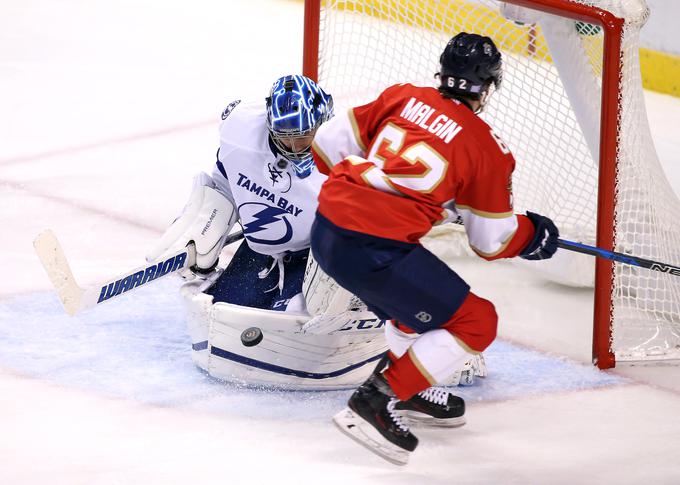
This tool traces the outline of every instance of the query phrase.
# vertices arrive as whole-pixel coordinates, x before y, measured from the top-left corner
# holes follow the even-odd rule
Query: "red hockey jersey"
[[[442,97],[436,89],[401,83],[386,89],[375,101],[339,114],[319,128],[312,147],[318,169],[329,177],[322,187],[319,197],[319,212],[340,227],[380,237],[415,243],[436,224],[450,219],[458,213],[463,220],[471,247],[480,255],[487,259],[516,256],[528,243],[534,233],[533,225],[526,217],[513,214],[512,195],[512,177],[515,161],[509,149],[485,122],[459,101]]]

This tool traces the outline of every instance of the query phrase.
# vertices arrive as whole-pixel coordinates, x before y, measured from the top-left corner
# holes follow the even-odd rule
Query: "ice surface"
[[[236,98],[263,99],[275,77],[300,70],[303,14],[301,2],[256,0],[134,1],[26,0],[5,5],[0,20],[0,234],[4,268],[0,291],[0,484],[68,484],[325,483],[341,484],[634,483],[680,483],[680,383],[678,367],[635,367],[600,373],[589,364],[591,293],[548,284],[511,265],[461,261],[455,265],[480,295],[495,301],[501,318],[500,337],[486,353],[490,376],[459,392],[468,399],[468,425],[456,430],[415,430],[422,441],[409,466],[400,470],[364,451],[334,429],[329,417],[341,408],[350,391],[288,392],[244,388],[215,381],[193,367],[175,279],[162,280],[74,318],[65,316],[32,249],[32,239],[45,227],[56,231],[80,284],[92,283],[140,264],[146,250],[184,204],[194,171],[211,169],[217,142],[217,121],[224,106]],[[647,93],[649,115],[660,156],[677,191],[680,187],[680,100]],[[518,300],[516,289],[533,297]]]
[[[66,316],[54,293],[39,292],[10,298],[2,304],[3,317],[0,323],[0,362],[5,366],[56,384],[152,405],[185,407],[253,417],[327,420],[330,411],[341,407],[351,392],[290,392],[243,387],[218,381],[200,372],[190,359],[190,340],[187,334],[177,282],[170,280],[156,283],[75,317]],[[599,372],[588,364],[578,363],[563,357],[547,354],[498,340],[486,353],[487,364],[492,371],[492,379],[478,379],[475,385],[457,389],[461,396],[474,401],[504,400],[547,393],[627,384],[627,379]],[[210,407],[205,406],[206,398],[210,398]]]

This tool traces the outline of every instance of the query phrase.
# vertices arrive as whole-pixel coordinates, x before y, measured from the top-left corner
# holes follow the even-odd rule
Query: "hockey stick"
[[[617,262],[661,272],[680,276],[680,267],[635,256],[607,250],[598,247],[563,239],[558,239],[558,247],[564,249],[589,255],[599,257]],[[458,219],[450,222],[454,224],[464,226],[462,219],[459,215]]]
[[[680,268],[666,263],[657,262],[643,258],[612,251],[605,250],[601,248],[567,240],[558,239],[558,247],[572,251],[599,257],[621,263],[627,264],[665,273],[669,273],[675,275],[680,276]]]
[[[86,309],[94,307],[115,297],[185,268],[193,266],[195,259],[195,253],[192,245],[162,257],[145,265],[133,269],[123,274],[94,285],[83,288],[77,284],[59,241],[51,230],[46,230],[39,234],[34,242],[34,248],[67,313],[72,316]],[[243,232],[239,232],[226,237],[225,246],[243,238]]]

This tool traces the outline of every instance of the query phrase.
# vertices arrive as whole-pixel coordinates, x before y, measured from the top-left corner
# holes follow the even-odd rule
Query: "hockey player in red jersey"
[[[492,303],[475,295],[463,279],[418,242],[434,225],[458,217],[462,218],[471,248],[485,260],[520,256],[526,259],[548,259],[557,251],[558,230],[549,218],[529,212],[525,215],[514,215],[512,201],[512,175],[516,163],[508,147],[478,115],[502,80],[502,56],[490,38],[462,32],[450,40],[440,57],[439,89],[402,84],[386,88],[375,101],[341,114],[319,128],[312,148],[319,170],[330,175],[320,191],[318,211],[312,230],[312,252],[321,267],[341,285],[361,298],[375,314],[392,322],[385,329],[391,357],[385,370],[375,372],[350,398],[347,408],[333,418],[342,431],[393,463],[405,464],[418,442],[402,418],[403,412],[418,412],[435,416],[461,398],[429,388],[443,381],[473,354],[483,352],[496,337],[497,316]]]

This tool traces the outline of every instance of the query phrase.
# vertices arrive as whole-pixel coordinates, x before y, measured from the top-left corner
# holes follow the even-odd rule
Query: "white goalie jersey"
[[[266,122],[266,110],[263,102],[249,104],[234,100],[222,113],[222,123],[220,127],[220,146],[216,166],[212,174],[217,189],[234,203],[243,227],[245,237],[251,249],[261,254],[276,255],[288,251],[297,251],[310,247],[310,229],[317,206],[317,195],[326,177],[315,170],[305,178],[297,178],[291,165],[278,151],[270,140]]]

